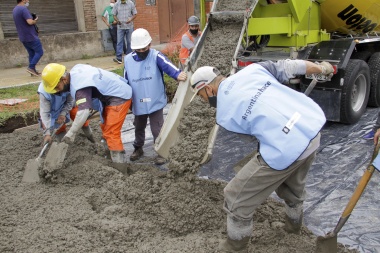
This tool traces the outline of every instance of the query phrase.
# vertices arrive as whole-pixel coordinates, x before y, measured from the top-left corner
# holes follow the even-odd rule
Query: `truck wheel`
[[[369,96],[370,87],[370,83],[369,68],[367,63],[362,60],[352,59],[348,61],[347,66],[345,70],[344,79],[344,83],[342,93],[341,101],[340,122],[349,124],[353,124],[359,121],[364,112],[365,112]]]
[[[370,71],[370,82],[371,80],[370,93],[369,98],[368,105],[374,107],[380,107],[380,52],[375,52],[370,58],[368,63]]]

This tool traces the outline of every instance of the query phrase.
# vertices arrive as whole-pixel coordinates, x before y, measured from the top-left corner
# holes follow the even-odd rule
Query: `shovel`
[[[41,163],[41,158],[45,152],[49,145],[49,143],[46,143],[41,151],[39,155],[36,159],[29,159],[26,166],[22,180],[22,182],[32,183],[36,183],[40,181],[39,173],[38,172],[38,168],[40,167]],[[53,139],[56,133],[56,132],[61,126],[58,127],[58,128],[54,130],[51,136]]]
[[[379,151],[380,143],[378,143],[375,148],[372,157],[370,164],[367,168],[360,180],[358,185],[355,190],[343,212],[334,230],[328,233],[324,236],[317,236],[317,240],[315,253],[337,253],[337,235],[350,216],[352,211],[356,205],[363,192],[371,177],[375,169],[375,167],[371,164],[376,157]]]
[[[68,148],[68,144],[63,142],[57,143],[58,142],[53,142],[45,159],[44,164],[43,170],[45,174],[46,174],[48,178],[53,172],[61,168],[67,153]],[[88,116],[87,120],[93,119],[98,117],[100,116],[98,111],[94,111]]]

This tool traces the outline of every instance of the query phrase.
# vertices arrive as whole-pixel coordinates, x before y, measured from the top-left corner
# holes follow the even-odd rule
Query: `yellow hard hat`
[[[57,85],[60,79],[66,71],[66,67],[60,64],[54,63],[50,63],[43,69],[42,74],[42,78],[43,86],[45,91],[50,94],[55,93],[55,88]]]

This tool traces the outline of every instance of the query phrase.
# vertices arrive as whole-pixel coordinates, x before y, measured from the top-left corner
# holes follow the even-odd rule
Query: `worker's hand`
[[[334,75],[334,69],[332,65],[329,63],[324,61],[319,64],[321,66],[322,70],[322,74],[328,76],[332,75],[333,73]]]
[[[68,144],[70,144],[74,143],[75,137],[76,134],[69,130],[64,137],[63,136],[62,142],[64,142]]]
[[[378,144],[378,140],[380,136],[380,129],[377,129],[377,130],[374,136],[374,144],[377,145]]]
[[[43,146],[45,146],[45,144],[49,143],[49,145],[52,141],[52,139],[50,135],[45,135],[44,138],[43,142]]]
[[[61,125],[62,124],[65,122],[66,118],[64,115],[60,115],[57,120],[57,123]]]
[[[182,71],[178,76],[177,79],[179,81],[185,81],[187,78],[187,74],[186,73]]]

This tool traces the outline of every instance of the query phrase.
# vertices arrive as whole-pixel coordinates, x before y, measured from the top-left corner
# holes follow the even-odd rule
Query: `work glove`
[[[63,142],[67,144],[71,144],[73,143],[75,139],[76,133],[75,133],[70,129],[63,138],[62,141]]]
[[[322,70],[322,74],[328,76],[333,75],[334,73],[334,69],[332,65],[329,63],[324,61],[319,64],[321,66]]]

